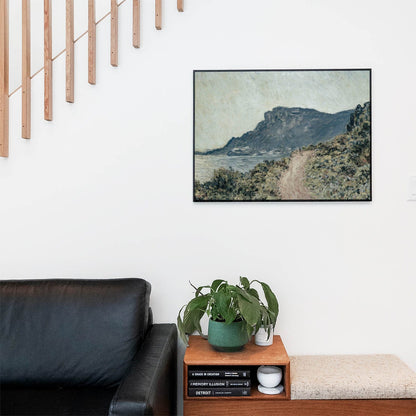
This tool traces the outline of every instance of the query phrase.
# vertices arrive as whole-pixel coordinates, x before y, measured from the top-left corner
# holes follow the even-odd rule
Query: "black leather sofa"
[[[152,316],[149,304],[151,285],[143,279],[111,279],[105,280],[51,279],[45,280],[4,280],[0,282],[0,389],[1,415],[60,416],[99,416],[176,415],[176,383],[177,333],[175,324],[152,324]]]

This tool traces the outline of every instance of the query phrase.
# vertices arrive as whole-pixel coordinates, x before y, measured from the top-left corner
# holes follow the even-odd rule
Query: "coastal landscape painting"
[[[339,70],[298,70],[194,71],[194,202],[212,201],[371,201],[371,70],[367,69]]]

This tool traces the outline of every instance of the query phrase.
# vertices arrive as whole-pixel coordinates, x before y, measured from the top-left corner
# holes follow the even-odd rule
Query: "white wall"
[[[43,121],[43,74],[34,77],[32,140],[20,139],[20,91],[10,101],[10,158],[0,160],[0,278],[81,277],[85,278],[138,276],[148,279],[153,285],[152,303],[156,321],[175,321],[178,308],[193,296],[188,280],[200,285],[220,276],[235,282],[240,274],[269,282],[279,297],[281,312],[277,326],[290,354],[347,353],[395,353],[416,370],[416,203],[407,201],[408,177],[416,174],[415,73],[416,6],[413,0],[397,0],[393,8],[390,1],[277,0],[186,0],[184,14],[176,13],[176,1],[164,2],[164,30],[154,30],[153,1],[142,0],[142,47],[138,50],[131,47],[131,0],[120,6],[120,56],[118,69],[109,66],[109,18],[98,26],[97,86],[87,84],[86,37],[76,44],[76,104],[65,103],[64,54],[54,64],[54,122]],[[192,70],[199,69],[320,68],[373,68],[373,203],[192,203],[192,142],[193,112]],[[20,72],[19,12],[11,2],[12,69]],[[62,27],[53,43],[55,53],[65,46]],[[33,24],[38,39],[33,51],[41,52],[41,26]],[[85,12],[77,1],[76,15],[86,24]],[[33,58],[33,71],[43,64],[41,55]],[[53,19],[63,22],[63,14],[58,10]],[[12,76],[11,84],[18,84],[18,73]]]

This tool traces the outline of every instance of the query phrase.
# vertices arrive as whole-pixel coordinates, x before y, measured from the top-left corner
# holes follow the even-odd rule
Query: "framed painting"
[[[294,70],[194,71],[194,181],[194,202],[216,201],[371,201],[372,196],[371,137],[371,69],[342,69],[338,70]]]

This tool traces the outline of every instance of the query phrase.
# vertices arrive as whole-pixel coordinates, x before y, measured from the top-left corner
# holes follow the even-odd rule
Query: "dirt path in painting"
[[[313,155],[313,151],[295,151],[292,155],[288,169],[285,174],[281,177],[279,185],[281,196],[283,200],[293,200],[297,199],[304,200],[312,199],[312,197],[304,185],[305,169],[306,164]]]

